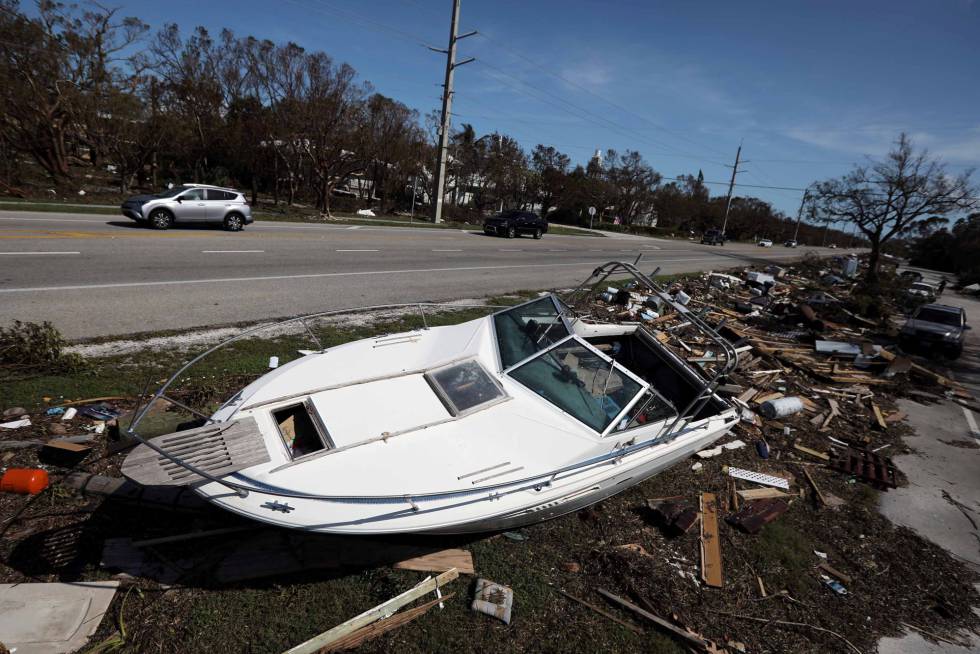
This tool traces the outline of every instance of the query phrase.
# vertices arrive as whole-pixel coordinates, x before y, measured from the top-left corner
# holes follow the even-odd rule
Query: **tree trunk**
[[[868,260],[869,267],[865,277],[866,284],[870,287],[877,285],[879,277],[880,251],[880,241],[876,238],[871,238],[871,247]]]

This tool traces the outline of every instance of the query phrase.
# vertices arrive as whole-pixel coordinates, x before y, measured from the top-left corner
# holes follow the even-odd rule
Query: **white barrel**
[[[804,407],[801,398],[797,397],[785,397],[780,399],[770,400],[762,403],[759,408],[760,413],[765,417],[770,419],[780,417],[784,417],[802,411]]]

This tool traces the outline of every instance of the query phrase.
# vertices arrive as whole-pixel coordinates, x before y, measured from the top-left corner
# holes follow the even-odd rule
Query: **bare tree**
[[[976,205],[975,192],[971,183],[972,170],[955,177],[948,174],[940,161],[929,156],[925,150],[916,151],[907,135],[903,133],[883,161],[855,167],[853,171],[839,178],[821,182],[816,189],[817,217],[830,222],[852,223],[867,237],[871,247],[869,266],[866,280],[870,285],[877,282],[882,246],[892,238],[910,233],[931,222],[941,221],[946,215],[967,210]]]

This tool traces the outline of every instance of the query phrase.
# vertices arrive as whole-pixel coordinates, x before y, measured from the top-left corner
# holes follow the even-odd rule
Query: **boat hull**
[[[420,511],[402,508],[394,510],[365,504],[363,515],[358,518],[337,519],[331,509],[334,504],[322,501],[316,523],[300,524],[268,509],[268,502],[277,500],[274,496],[251,493],[245,499],[226,492],[211,495],[198,487],[197,492],[220,507],[260,521],[291,528],[322,533],[357,535],[403,534],[408,533],[441,535],[479,533],[513,529],[553,519],[584,508],[633,487],[661,471],[684,460],[724,436],[738,420],[732,409],[690,426],[671,441],[629,454],[617,463],[606,463],[593,470],[575,474],[559,487],[551,488],[547,485],[528,486],[510,493],[503,493],[501,498],[453,502]],[[424,498],[418,498],[418,504],[425,506]]]

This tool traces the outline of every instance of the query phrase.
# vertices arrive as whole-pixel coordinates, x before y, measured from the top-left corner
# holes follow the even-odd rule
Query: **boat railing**
[[[343,502],[387,502],[406,503],[414,510],[419,510],[415,500],[475,495],[489,493],[490,498],[503,492],[513,492],[529,488],[539,489],[551,485],[558,477],[602,465],[616,465],[629,455],[662,443],[679,435],[713,396],[721,379],[736,367],[737,355],[733,346],[697,315],[670,297],[660,286],[630,263],[613,261],[596,268],[588,279],[567,297],[572,298],[584,288],[593,288],[614,274],[624,273],[632,276],[679,312],[714,343],[724,355],[712,376],[703,385],[697,395],[666,429],[661,429],[655,437],[638,443],[630,441],[605,454],[523,478],[471,488],[410,494],[367,496],[326,495],[305,493],[273,486],[241,483],[230,476],[219,477],[197,467],[160,447],[139,433],[140,425],[156,404],[162,401],[168,402],[208,422],[216,422],[214,417],[174,398],[171,390],[175,383],[206,358],[228,346],[271,330],[281,334],[284,327],[291,326],[306,333],[319,352],[325,349],[310,324],[318,320],[353,314],[399,310],[403,312],[414,309],[419,312],[424,328],[429,328],[425,310],[506,309],[511,307],[484,304],[434,303],[409,303],[366,306],[322,312],[265,324],[246,330],[211,347],[189,360],[164,382],[138,411],[126,433],[135,440],[177,465],[208,481],[217,483],[243,498],[252,492],[281,498]],[[237,393],[220,405],[219,411],[237,399]],[[570,309],[575,305],[566,301]]]

